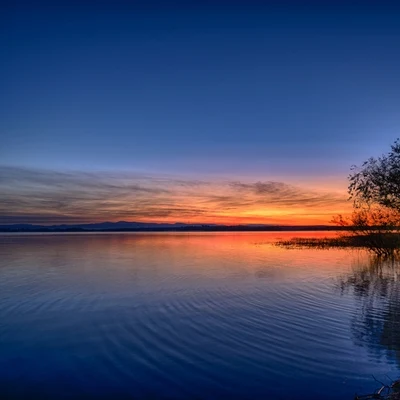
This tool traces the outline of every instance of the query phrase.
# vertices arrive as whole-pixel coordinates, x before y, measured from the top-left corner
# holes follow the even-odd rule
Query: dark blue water
[[[386,374],[393,378],[400,376],[400,288],[396,265],[386,264],[379,265],[363,253],[340,250],[289,250],[270,245],[278,237],[298,236],[292,233],[192,234],[169,234],[0,235],[0,398],[14,399],[25,398],[62,399],[92,398],[165,399],[352,399],[355,392],[367,393],[379,387],[372,376],[388,381]]]

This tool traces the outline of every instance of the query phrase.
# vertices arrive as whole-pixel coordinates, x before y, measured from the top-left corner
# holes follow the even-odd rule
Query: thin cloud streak
[[[328,223],[333,215],[339,212],[345,212],[349,207],[346,194],[326,191],[318,191],[274,181],[254,182],[188,180],[126,173],[92,172],[66,172],[10,167],[0,167],[0,223],[74,223],[127,220],[134,221],[205,223],[224,223],[228,224],[245,223]]]

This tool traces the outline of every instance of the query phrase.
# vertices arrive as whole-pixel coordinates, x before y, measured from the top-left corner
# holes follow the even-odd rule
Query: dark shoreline
[[[88,232],[92,233],[97,232],[270,232],[293,231],[344,231],[344,228],[333,226],[250,226],[208,226],[204,225],[202,226],[156,227],[122,228],[96,229],[90,229],[78,227],[71,227],[67,226],[63,227],[43,227],[45,226],[37,227],[22,228],[20,227],[0,227],[0,233],[13,233],[44,232],[48,233],[65,232]]]

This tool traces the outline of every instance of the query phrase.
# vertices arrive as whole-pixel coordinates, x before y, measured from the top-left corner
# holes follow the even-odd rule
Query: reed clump
[[[400,233],[386,232],[374,232],[366,234],[342,234],[337,237],[331,238],[301,238],[295,237],[289,240],[279,241],[275,244],[280,247],[291,248],[312,248],[319,249],[342,248],[363,248],[368,250],[379,256],[389,256],[394,255],[400,251]]]

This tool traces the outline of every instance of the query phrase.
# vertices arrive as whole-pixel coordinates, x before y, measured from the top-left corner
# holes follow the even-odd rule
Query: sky
[[[380,1],[307,1],[117,1],[4,2],[0,7],[0,44],[3,55],[0,70],[0,223],[65,223],[126,220],[154,222],[324,224],[330,222],[333,215],[349,212],[351,205],[347,200],[347,178],[351,166],[387,151],[400,133],[400,3]]]

